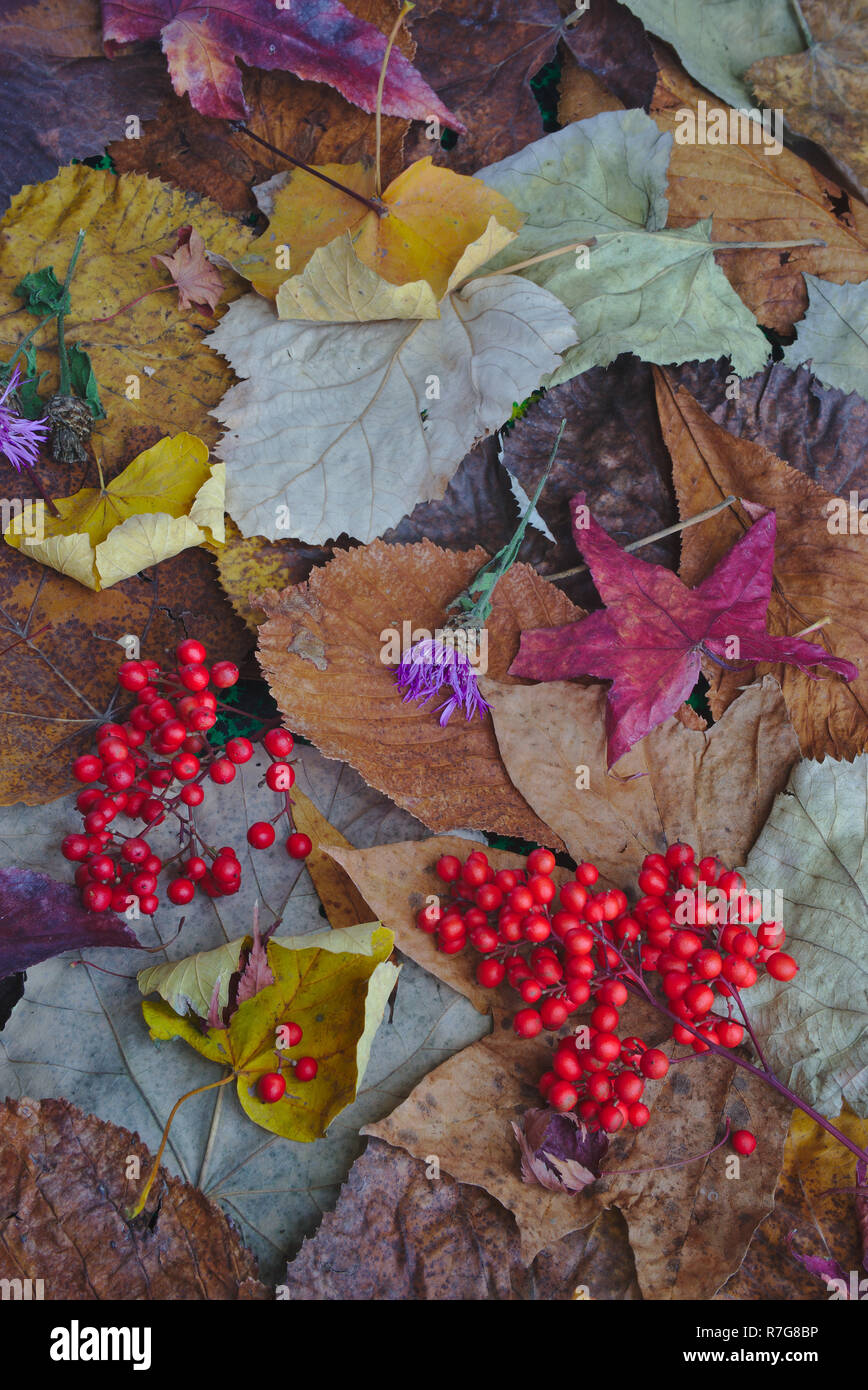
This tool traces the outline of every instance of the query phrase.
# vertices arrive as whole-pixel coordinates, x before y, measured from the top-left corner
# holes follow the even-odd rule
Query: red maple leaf
[[[177,230],[177,245],[171,255],[158,254],[151,257],[151,265],[163,264],[169,271],[173,281],[179,291],[179,306],[182,311],[196,306],[206,313],[212,314],[223,294],[223,282],[216,268],[207,258],[204,238],[191,226],[184,226]]]
[[[106,52],[112,57],[120,45],[160,38],[174,88],[179,95],[189,94],[192,105],[205,116],[243,120],[248,114],[238,60],[256,68],[288,70],[304,80],[326,82],[361,109],[373,112],[386,39],[374,26],[353,16],[338,0],[293,0],[283,9],[272,0],[102,0],[103,36]],[[434,117],[460,133],[466,128],[452,115],[404,55],[393,47],[389,60],[382,101],[383,113],[427,121]]]
[[[702,654],[731,670],[741,662],[787,663],[804,670],[822,664],[851,681],[860,673],[853,663],[830,656],[823,647],[796,637],[771,636],[764,625],[772,587],[776,513],[742,503],[758,520],[694,590],[686,587],[674,572],[625,552],[588,514],[583,493],[572,499],[573,535],[607,608],[570,625],[522,633],[519,652],[508,671],[512,675],[545,681],[567,679],[584,675],[613,680],[607,699],[608,767],[618,761],[633,745],[675,713],[691,693],[699,673]]]

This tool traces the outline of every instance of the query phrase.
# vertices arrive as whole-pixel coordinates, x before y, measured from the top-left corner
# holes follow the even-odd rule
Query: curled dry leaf
[[[554,296],[516,275],[501,275],[470,282],[441,301],[439,319],[315,325],[275,319],[271,306],[254,294],[232,307],[208,341],[243,379],[213,412],[227,429],[218,453],[227,462],[227,509],[245,534],[287,535],[322,543],[346,533],[367,542],[398,521],[420,501],[441,497],[468,449],[503,423],[515,403],[533,392],[577,334],[572,316]]]
[[[127,1177],[133,1157],[145,1173],[153,1160],[137,1135],[85,1113],[65,1101],[22,1098],[0,1106],[0,1190],[3,1194],[3,1221],[0,1236],[0,1275],[5,1280],[44,1280],[44,1298],[51,1300],[206,1300],[267,1299],[270,1293],[257,1277],[256,1263],[221,1210],[197,1189],[162,1171],[141,1222],[127,1223],[122,1216],[136,1190],[136,1180]]]
[[[290,70],[302,79],[327,82],[364,110],[373,111],[387,39],[378,29],[358,18],[338,0],[306,0],[304,7],[276,7],[268,0],[227,0],[219,6],[191,5],[184,0],[103,0],[103,37],[110,56],[122,45],[143,40],[160,40],[176,93],[188,95],[194,108],[208,116],[238,119],[248,115],[238,59],[256,68]],[[432,114],[457,131],[465,129],[440,101],[399,50],[391,54],[382,95],[383,112],[425,120]]]
[[[212,444],[217,432],[207,419],[206,410],[217,403],[231,382],[231,372],[202,343],[202,328],[214,321],[180,309],[173,294],[148,292],[166,289],[165,269],[150,262],[153,255],[172,251],[178,226],[192,223],[212,252],[237,260],[251,234],[206,199],[198,199],[137,174],[120,176],[79,165],[62,169],[52,181],[23,188],[0,224],[4,277],[0,289],[0,355],[8,359],[34,322],[13,290],[34,266],[52,265],[60,278],[65,274],[80,227],[86,231],[71,290],[72,307],[65,324],[67,344],[79,346],[90,358],[108,418],[96,423],[92,439],[96,451],[111,466],[150,445],[167,432],[193,431]],[[46,397],[58,383],[56,334],[49,324],[36,339],[38,371],[50,373],[40,389]],[[226,301],[235,298],[244,285],[230,270],[220,271]]]
[[[602,1131],[590,1132],[574,1113],[559,1114],[549,1109],[532,1108],[511,1125],[520,1149],[522,1179],[529,1184],[537,1184],[553,1191],[581,1192],[600,1178],[599,1166],[608,1148],[608,1136]]]
[[[72,949],[108,947],[139,948],[140,944],[126,922],[112,912],[95,912],[82,907],[78,890],[69,883],[61,883],[43,874],[26,869],[0,869],[0,980],[13,975],[51,957]]]
[[[711,687],[709,700],[717,718],[756,672],[771,671],[779,681],[804,755],[853,757],[868,745],[868,639],[859,615],[868,601],[868,562],[863,535],[850,532],[848,505],[757,444],[733,436],[710,419],[692,397],[663,374],[657,374],[657,396],[664,437],[673,460],[673,477],[682,518],[717,503],[730,494],[775,511],[777,522],[772,591],[766,620],[771,634],[792,636],[827,616],[831,621],[810,635],[810,641],[854,660],[861,672],[855,680],[814,679],[794,667],[763,665],[729,674],[709,661],[702,666]],[[748,533],[751,517],[740,504],[718,514],[712,523],[683,532],[681,574],[687,585],[702,581],[734,542]],[[845,517],[843,529],[834,519]]]
[[[433,632],[443,624],[447,606],[488,559],[481,549],[464,553],[442,550],[426,541],[409,547],[377,543],[340,554],[298,589],[258,596],[270,619],[260,630],[259,663],[289,727],[311,739],[326,756],[351,763],[365,779],[436,831],[468,826],[560,846],[560,842],[531,811],[506,776],[488,716],[468,723],[453,717],[443,729],[430,708],[404,702],[395,684],[396,645],[407,646],[411,632],[424,627]],[[496,586],[488,631],[488,671],[502,680],[518,645],[520,627],[534,620],[569,622],[582,614],[563,595],[522,564],[515,565]]]
[[[864,200],[868,198],[868,5],[864,0],[800,0],[800,16],[812,39],[807,49],[753,62],[745,77],[764,106],[784,108],[789,129],[822,145]]]
[[[576,862],[589,858],[609,880],[629,892],[646,854],[664,852],[668,844],[682,840],[733,865],[743,862],[800,753],[778,683],[768,677],[745,691],[708,732],[686,728],[674,717],[650,733],[609,773],[606,766],[605,691],[599,684],[585,689],[571,682],[506,686],[487,679],[481,686],[491,708],[498,745],[511,779],[540,817],[560,835]]]
[[[331,848],[353,849],[353,845],[326,818],[314,803],[296,784],[292,792],[292,817],[296,831],[307,834],[312,842],[313,848],[304,861],[306,869],[312,880],[327,920],[333,929],[345,929],[376,918],[376,913],[372,911],[347,874],[330,855]]]
[[[179,291],[179,306],[182,310],[196,307],[214,311],[223,294],[223,283],[217,268],[207,259],[205,243],[201,236],[193,227],[185,226],[178,230],[178,243],[171,255],[158,254],[153,259],[167,268]]]

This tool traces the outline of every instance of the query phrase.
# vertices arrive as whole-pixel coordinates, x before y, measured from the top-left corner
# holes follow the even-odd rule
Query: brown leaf
[[[696,513],[730,494],[775,510],[777,521],[773,591],[767,621],[770,633],[793,635],[828,615],[833,621],[809,636],[832,653],[858,663],[864,674],[851,684],[837,678],[813,679],[793,668],[760,666],[728,674],[709,662],[706,674],[711,686],[710,704],[717,719],[758,672],[770,671],[779,680],[804,756],[821,760],[826,756],[852,758],[868,747],[868,642],[860,616],[868,599],[868,565],[862,536],[829,532],[831,494],[763,448],[733,436],[712,421],[684,389],[675,390],[665,373],[656,371],[661,422],[673,462],[675,484],[682,516]],[[709,523],[683,532],[681,576],[687,584],[697,584],[752,523],[744,508],[735,505]]]
[[[539,1255],[528,1269],[523,1265],[513,1216],[482,1188],[455,1182],[447,1173],[429,1177],[430,1165],[374,1138],[351,1170],[334,1211],[326,1213],[315,1236],[307,1240],[287,1269],[286,1284],[291,1301],[308,1300],[571,1300],[580,1285],[595,1299],[637,1298],[633,1262],[618,1212],[606,1213],[584,1231],[571,1234]]]
[[[270,1293],[258,1280],[255,1259],[239,1240],[224,1214],[198,1190],[161,1170],[145,1212],[139,1222],[127,1223],[122,1216],[141,1184],[126,1177],[130,1157],[136,1157],[144,1174],[153,1160],[136,1135],[80,1111],[65,1100],[8,1100],[0,1111],[0,1278],[44,1280],[44,1295],[47,1300],[202,1300],[267,1299]]]
[[[669,167],[669,227],[684,227],[713,214],[713,239],[720,241],[771,241],[819,238],[826,245],[782,250],[721,251],[716,257],[737,293],[763,324],[788,334],[808,306],[803,271],[840,283],[868,278],[868,208],[855,201],[851,204],[838,186],[788,149],[769,155],[761,144],[673,144]],[[717,109],[717,100],[691,81],[663,50],[654,49],[661,69],[651,113],[661,130],[675,133],[677,110],[693,107],[701,98]],[[788,91],[783,105],[789,124],[792,100]]]
[[[492,992],[479,986],[475,979],[470,953],[444,954],[436,949],[433,936],[418,929],[415,923],[416,914],[430,896],[445,893],[444,884],[434,870],[440,855],[453,854],[465,859],[472,849],[483,850],[496,870],[523,867],[524,859],[511,852],[490,848],[484,842],[451,836],[439,836],[423,840],[382,844],[366,850],[328,848],[329,856],[345,869],[377,919],[395,933],[396,945],[401,952],[469,999],[480,1012],[487,1013],[492,1005]],[[568,872],[556,867],[552,876],[558,884],[569,878]]]
[[[800,750],[778,685],[769,677],[744,692],[719,722],[706,732],[686,727],[675,717],[653,731],[623,758],[610,775],[606,772],[605,688],[597,683],[585,689],[569,681],[509,687],[485,680],[482,688],[492,710],[498,743],[511,779],[537,812],[562,838],[575,860],[590,858],[608,879],[628,891],[633,888],[644,855],[663,851],[675,840],[687,840],[702,854],[718,854],[731,865],[741,864],[767,817],[776,794],[783,790]]]
[[[559,90],[558,118],[561,125],[589,118],[604,111],[625,109],[624,105],[597,75],[578,65],[572,55],[564,55]]]
[[[868,199],[868,62],[865,51],[868,44],[868,5],[865,0],[802,0],[800,14],[811,36],[811,44],[801,53],[761,59],[750,67],[745,77],[765,106],[783,107],[789,129],[822,145],[864,199]]]
[[[226,544],[215,548],[219,580],[235,612],[254,632],[265,618],[265,612],[252,601],[265,588],[282,589],[305,582],[315,565],[325,564],[332,556],[334,548],[313,546],[301,541],[291,540],[270,541],[264,537],[243,537],[232,519],[226,516]]]
[[[315,571],[308,583],[280,594],[270,590],[259,597],[270,619],[260,630],[259,662],[289,727],[311,739],[325,755],[352,763],[371,786],[377,787],[435,831],[466,825],[548,844],[552,833],[530,810],[506,776],[488,716],[469,723],[454,716],[443,729],[431,708],[403,701],[394,681],[395,667],[380,658],[389,630],[401,637],[404,623],[433,631],[443,624],[446,607],[487,559],[482,549],[464,553],[441,550],[427,542],[412,546],[389,546],[379,541],[338,555],[325,568]],[[551,625],[582,616],[565,597],[525,565],[516,565],[498,584],[488,625],[488,668],[502,679],[517,650],[521,627]]]
[[[161,55],[154,48],[141,49],[109,63],[102,48],[100,6],[97,0],[66,0],[61,6],[50,0],[16,6],[4,5],[2,50],[0,54],[0,130],[3,140],[3,167],[0,179],[0,207],[24,184],[52,178],[60,164],[102,154],[107,143],[124,135],[131,94],[135,94],[135,112],[142,121],[153,115],[170,87]]]
[[[108,149],[118,171],[139,171],[208,196],[232,214],[245,214],[258,211],[252,186],[288,169],[288,164],[241,133],[232,131],[226,121],[204,117],[192,108],[186,98],[175,96],[166,80],[166,96],[156,120],[145,123],[138,140],[118,140]],[[288,73],[242,68],[244,92],[251,112],[246,123],[255,134],[308,164],[347,163],[375,156],[375,117],[352,105],[333,88],[323,83],[304,82]],[[386,183],[402,170],[402,148],[409,120],[384,115],[382,123],[382,168]],[[346,0],[348,10],[386,32],[390,31],[398,7],[390,0]],[[414,45],[403,25],[395,44],[407,57],[413,57]]]
[[[737,395],[727,383],[728,364],[685,364],[669,373],[671,380],[687,389],[719,425],[738,436],[764,446],[831,492],[846,496],[850,489],[868,492],[868,403],[860,395],[821,387],[806,369],[793,371],[781,364],[770,364],[762,373],[738,383]]]
[[[371,910],[346,873],[328,852],[333,849],[354,849],[352,843],[333,827],[312,801],[295,785],[292,794],[292,816],[296,830],[309,836],[314,847],[304,862],[330,925],[335,929],[376,920],[376,913]]]
[[[458,171],[473,174],[482,166],[504,158],[543,135],[543,120],[529,81],[555,57],[559,43],[572,52],[583,67],[600,75],[631,106],[647,104],[653,91],[654,63],[645,30],[627,7],[610,0],[596,0],[575,25],[564,26],[564,17],[576,8],[566,0],[527,0],[519,7],[505,7],[494,0],[438,0],[410,14],[408,23],[417,45],[415,62],[419,71],[470,129],[450,151],[438,151],[419,129],[407,156],[416,158],[436,152],[438,160]]]

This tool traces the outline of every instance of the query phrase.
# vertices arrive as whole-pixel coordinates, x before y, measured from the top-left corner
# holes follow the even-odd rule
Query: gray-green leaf
[[[851,763],[802,761],[795,767],[786,790],[776,798],[770,817],[750,854],[744,873],[751,890],[780,890],[784,899],[783,922],[788,936],[784,949],[796,959],[800,970],[791,982],[779,983],[763,972],[745,1002],[776,1075],[827,1117],[839,1115],[845,1101],[859,1116],[868,1116],[868,851],[865,834],[868,817],[868,754]]]
[[[823,385],[849,392],[856,391],[868,400],[868,281],[838,285],[806,273],[805,278],[809,294],[809,305],[806,316],[797,326],[798,339],[785,349],[784,362],[792,368],[809,361],[813,372]]]
[[[517,239],[485,269],[501,268],[570,244],[596,239],[586,258],[568,251],[520,272],[554,294],[575,314],[580,342],[564,353],[562,363],[544,382],[549,387],[597,365],[607,365],[624,351],[661,365],[729,356],[738,375],[749,376],[763,368],[770,349],[763,334],[715,261],[710,218],[688,228],[665,230],[668,207],[665,191],[672,138],[640,110],[609,112],[567,126],[479,173],[480,179],[510,199],[528,218]]]
[[[749,67],[761,58],[801,52],[805,46],[790,0],[625,0],[626,4],[650,31],[672,44],[688,72],[698,81],[732,106],[752,106],[754,100],[743,78]]]

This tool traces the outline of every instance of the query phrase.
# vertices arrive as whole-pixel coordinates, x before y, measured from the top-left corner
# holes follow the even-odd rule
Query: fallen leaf
[[[152,1158],[136,1134],[83,1112],[67,1101],[22,1099],[8,1099],[0,1109],[0,1189],[4,1194],[3,1228],[0,1237],[0,1275],[5,1280],[41,1280],[48,1300],[265,1300],[270,1293],[257,1277],[256,1261],[219,1208],[197,1189],[162,1171],[145,1222],[127,1223],[122,1214],[136,1188],[126,1175],[133,1157],[145,1172]]]
[[[182,310],[194,307],[214,311],[223,294],[223,282],[217,269],[207,258],[204,240],[194,227],[186,226],[178,230],[178,243],[172,255],[157,254],[153,259],[167,267],[179,291],[179,306]]]
[[[498,276],[469,284],[443,301],[439,320],[314,326],[275,320],[270,306],[252,294],[232,308],[208,341],[244,380],[226,395],[214,413],[227,429],[218,452],[227,464],[227,509],[245,535],[279,536],[283,531],[303,540],[323,542],[345,533],[370,541],[423,500],[440,497],[467,450],[504,421],[515,402],[530,394],[576,336],[573,319],[553,295],[514,276]]]
[[[7,358],[33,323],[12,291],[33,265],[51,265],[63,276],[80,227],[87,231],[71,288],[72,310],[66,322],[67,342],[89,353],[109,418],[94,426],[93,446],[112,463],[139,451],[166,433],[198,432],[210,446],[218,432],[205,416],[233,380],[226,367],[202,344],[202,326],[214,322],[180,310],[165,293],[152,295],[147,292],[165,286],[165,271],[150,264],[152,254],[171,250],[176,227],[190,222],[203,236],[210,250],[231,260],[239,257],[250,233],[211,204],[137,175],[118,176],[79,165],[63,169],[51,182],[27,187],[15,198],[0,227],[4,279],[0,293],[0,353]],[[38,369],[49,373],[42,392],[47,396],[57,385],[56,333],[45,328],[36,340]],[[226,301],[235,298],[243,284],[229,271],[223,271]],[[127,309],[131,298],[143,295],[141,301]]]
[[[822,145],[864,199],[868,199],[868,66],[865,55],[868,42],[868,6],[864,0],[802,0],[799,13],[804,30],[811,35],[807,50],[800,41],[797,53],[763,58],[750,67],[745,77],[765,107],[784,106],[786,123],[792,131]]]
[[[752,95],[745,78],[746,71],[757,59],[793,53],[803,48],[804,42],[794,11],[786,0],[717,0],[714,24],[710,24],[702,4],[689,0],[624,0],[627,5],[649,30],[672,45],[690,75],[732,106],[752,107]]]
[[[605,691],[598,685],[585,689],[566,682],[505,686],[486,680],[481,687],[491,709],[500,752],[512,781],[539,816],[561,837],[574,860],[591,859],[609,881],[628,891],[633,887],[644,857],[680,840],[694,845],[701,855],[715,854],[732,867],[743,861],[800,753],[778,684],[770,676],[745,691],[707,733],[686,728],[672,718],[654,730],[624,757],[614,774],[606,771]]]
[[[374,300],[364,316],[373,320],[389,290],[396,309],[402,300],[393,291],[402,286],[406,302],[401,313],[381,313],[381,317],[438,317],[437,306],[442,297],[514,239],[523,219],[509,201],[478,180],[438,167],[426,156],[403,171],[382,193],[383,214],[367,210],[353,197],[327,185],[306,170],[296,168],[269,186],[268,227],[233,267],[248,278],[259,293],[275,298],[280,318],[357,318],[347,309],[303,313],[306,295],[340,292],[354,299],[364,291]],[[370,199],[375,196],[375,173],[370,161],[349,166],[327,165],[321,172]],[[278,247],[289,248],[289,274],[279,266]],[[385,281],[378,299],[373,296],[379,281]],[[410,311],[415,296],[418,312]]]
[[[864,844],[868,805],[868,757],[864,754],[852,762],[801,762],[795,767],[786,790],[777,796],[768,820],[746,861],[745,872],[756,891],[764,889],[782,893],[786,951],[796,959],[800,971],[785,985],[764,974],[751,994],[751,1014],[771,1065],[781,1079],[823,1115],[835,1116],[846,1102],[858,1117],[868,1117],[868,924],[865,911],[868,877]]]
[[[752,661],[775,658],[804,669],[820,664],[852,681],[858,676],[858,668],[845,659],[829,656],[824,648],[796,637],[769,635],[764,622],[773,580],[775,513],[766,510],[695,588],[688,589],[672,572],[624,552],[591,517],[580,492],[573,504],[576,542],[608,607],[564,628],[523,632],[518,656],[509,673],[547,681],[587,675],[614,681],[607,694],[606,726],[608,767],[679,708],[692,692],[701,668],[700,653],[719,661]]]
[[[786,147],[775,152],[755,141],[759,127],[754,127],[754,143],[703,144],[679,141],[678,130],[685,127],[684,111],[698,112],[699,101],[716,110],[713,96],[694,84],[662,49],[656,53],[660,70],[651,113],[660,130],[674,135],[668,174],[669,227],[689,226],[712,211],[712,231],[715,241],[821,240],[824,244],[780,250],[718,251],[716,259],[741,298],[761,323],[787,335],[808,306],[803,271],[840,283],[868,277],[868,209],[854,199],[842,213],[843,190]]]
[[[333,553],[331,548],[311,546],[299,541],[287,540],[270,541],[260,536],[244,537],[229,517],[225,519],[225,542],[216,552],[216,564],[220,583],[233,609],[254,633],[265,617],[264,611],[255,604],[255,595],[269,588],[278,590],[305,582],[315,566],[327,563]]]
[[[262,1278],[274,1284],[284,1276],[286,1254],[316,1230],[323,1210],[335,1205],[341,1181],[364,1146],[359,1127],[389,1111],[430,1068],[479,1035],[487,1025],[471,1004],[406,960],[403,966],[392,1018],[379,1028],[358,1099],[315,1145],[294,1143],[265,1133],[241,1110],[232,1084],[184,1102],[173,1123],[164,1157],[165,1166],[224,1207],[260,1260]],[[184,1045],[153,1045],[141,1016],[141,995],[133,974],[143,963],[141,952],[115,952],[110,961],[116,975],[58,958],[30,968],[25,993],[1,1036],[0,1094],[64,1096],[81,1108],[135,1130],[155,1152],[163,1125],[180,1094],[221,1077],[220,1069]],[[258,750],[233,781],[197,808],[197,826],[210,844],[225,843],[227,825],[240,828],[231,836],[243,868],[240,894],[217,901],[200,895],[182,909],[159,908],[153,923],[144,919],[137,928],[144,944],[159,947],[176,934],[181,916],[185,918],[181,937],[148,963],[207,950],[236,937],[249,925],[257,898],[263,930],[280,917],[285,935],[324,929],[319,901],[301,862],[291,860],[278,848],[266,853],[249,848],[243,827],[274,814],[274,793],[258,785],[268,761]],[[331,822],[361,846],[423,834],[423,827],[374,792],[348,767],[324,759],[310,747],[298,747],[294,755],[298,786],[330,811]],[[70,879],[71,867],[60,855],[60,838],[71,829],[68,801],[32,809],[17,806],[0,814],[0,865],[14,864]],[[58,1048],[55,1022],[60,1000],[76,1021]],[[160,829],[153,837],[155,845],[173,843]]]
[[[371,785],[379,788],[435,831],[470,826],[548,844],[552,835],[519,795],[506,775],[488,718],[466,722],[453,719],[442,729],[432,709],[403,701],[395,683],[395,668],[388,649],[397,641],[405,645],[414,630],[442,626],[447,605],[464,588],[488,557],[481,549],[465,553],[441,550],[426,541],[414,546],[387,546],[379,542],[339,554],[298,589],[258,596],[270,619],[260,630],[259,661],[288,727],[312,740],[326,756],[351,762]],[[543,622],[568,621],[579,614],[564,596],[520,563],[498,583],[488,624],[488,671],[501,680],[517,647],[520,625],[538,614]]]
[[[437,159],[470,174],[482,165],[510,155],[543,134],[542,118],[530,80],[566,50],[587,69],[613,83],[628,106],[646,105],[653,89],[654,65],[647,39],[639,22],[617,0],[598,0],[571,24],[564,23],[574,6],[554,0],[528,0],[519,8],[506,8],[496,0],[436,0],[411,12],[407,22],[417,45],[416,64],[422,74],[469,128],[452,149],[437,151]],[[431,152],[426,130],[416,134],[413,155]]]
[[[726,385],[726,371],[713,364],[683,366],[667,375],[692,394],[715,422],[731,433],[764,446],[832,493],[847,495],[849,488],[868,493],[868,404],[858,395],[820,387],[807,369],[792,370],[777,362],[753,378],[740,382],[737,395]]]
[[[204,541],[221,542],[223,534],[224,465],[208,465],[208,449],[195,435],[183,434],[166,438],[134,459],[118,476],[98,489],[87,488],[55,503],[59,518],[46,511],[41,502],[26,504],[20,516],[13,517],[3,537],[7,544],[97,592]]]
[[[668,207],[665,191],[671,141],[660,133],[654,121],[639,110],[606,112],[559,130],[496,165],[481,170],[478,177],[508,198],[528,218],[514,243],[491,262],[490,271],[596,238],[585,259],[572,249],[519,272],[556,295],[575,314],[580,327],[580,344],[564,353],[564,361],[544,383],[553,386],[595,365],[607,365],[621,352],[632,352],[644,360],[663,363],[730,355],[735,372],[746,377],[762,368],[768,355],[768,342],[716,263],[709,218],[682,229],[665,229]]]
[[[608,1136],[601,1131],[590,1132],[574,1113],[560,1114],[549,1109],[532,1108],[511,1124],[520,1149],[522,1179],[529,1184],[536,1184],[553,1191],[581,1192],[600,1178],[598,1167],[608,1147]]]
[[[855,1160],[853,1154],[799,1109],[793,1112],[773,1211],[758,1227],[739,1270],[717,1295],[720,1299],[796,1298],[801,1300],[828,1301],[830,1289],[799,1263],[796,1251],[808,1257],[830,1257],[845,1270],[858,1269],[864,1257],[855,1214],[856,1201],[851,1193],[834,1190],[853,1186]],[[862,1147],[868,1146],[868,1125],[847,1111],[835,1119],[836,1127]]]
[[[834,285],[806,274],[809,302],[805,318],[797,324],[797,341],[785,348],[783,360],[791,368],[808,361],[813,373],[825,386],[838,388],[846,392],[857,391],[868,400],[868,279],[859,284]]]
[[[61,6],[45,0],[32,4],[4,7],[2,52],[0,56],[0,130],[4,143],[3,169],[0,178],[0,206],[4,207],[22,184],[53,178],[59,166],[77,158],[101,155],[105,146],[125,133],[130,92],[135,92],[136,113],[142,121],[155,114],[168,86],[161,54],[148,51],[127,55],[110,64],[103,54],[98,0],[69,0]]]
[[[334,1212],[326,1212],[315,1236],[307,1240],[286,1270],[286,1290],[290,1301],[318,1300],[571,1300],[581,1285],[592,1299],[638,1298],[632,1259],[618,1212],[606,1213],[584,1231],[572,1234],[540,1254],[528,1269],[521,1260],[517,1228],[510,1213],[481,1188],[454,1181],[445,1171],[436,1176],[434,1166],[373,1138],[350,1171]]]
[[[187,94],[193,107],[207,116],[240,119],[248,114],[238,59],[256,68],[290,70],[304,80],[326,81],[362,109],[373,112],[386,44],[385,36],[372,26],[356,18],[339,0],[307,0],[303,11],[276,8],[267,0],[233,0],[217,8],[187,0],[139,0],[135,7],[127,0],[103,0],[103,35],[109,56],[129,42],[160,38],[174,88],[179,95]],[[424,120],[432,114],[460,132],[464,127],[443,105],[400,51],[391,51],[382,96],[383,112]]]
[[[333,847],[353,849],[351,842],[332,826],[313,801],[296,787],[292,795],[292,814],[296,831],[309,835],[313,848],[304,863],[332,929],[344,929],[372,920],[375,916],[348,876],[327,852]]]
[[[166,77],[166,97],[155,120],[144,121],[139,139],[118,139],[107,148],[117,171],[144,173],[208,197],[232,214],[245,217],[259,208],[252,188],[286,169],[286,160],[259,145],[222,119],[205,117],[190,107],[186,98],[175,96]],[[349,104],[334,88],[322,83],[303,82],[289,74],[251,69],[244,73],[245,93],[251,110],[246,125],[256,135],[309,164],[348,163],[373,155],[375,148],[374,117]],[[397,175],[403,165],[402,148],[409,121],[387,116],[382,118],[381,165],[386,181]],[[392,12],[387,0],[353,0],[352,10],[388,29]],[[413,43],[402,32],[397,45],[412,57]],[[112,70],[126,60],[118,59],[105,66]]]
[[[731,495],[774,510],[777,520],[772,591],[767,620],[770,632],[790,638],[821,618],[832,620],[810,637],[828,651],[846,652],[862,669],[854,681],[817,680],[795,667],[764,664],[730,674],[708,660],[702,665],[711,687],[709,698],[716,718],[758,672],[770,671],[779,681],[804,754],[821,758],[826,755],[852,757],[868,744],[868,643],[858,619],[859,593],[868,583],[864,536],[843,531],[833,523],[834,508],[846,511],[847,505],[759,445],[735,437],[710,420],[686,391],[676,390],[662,373],[658,378],[658,402],[664,435],[673,460],[673,478],[682,519]],[[749,533],[751,515],[743,506],[733,506],[714,518],[714,523],[683,532],[681,576],[691,586],[703,580],[739,538]]]
[[[0,979],[22,972],[38,962],[72,949],[93,949],[101,947],[123,947],[139,949],[140,944],[128,925],[114,913],[96,912],[82,907],[78,890],[69,883],[60,883],[45,875],[24,869],[0,869]]]

